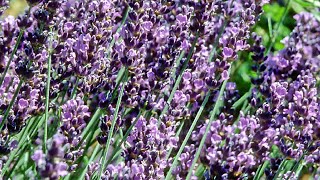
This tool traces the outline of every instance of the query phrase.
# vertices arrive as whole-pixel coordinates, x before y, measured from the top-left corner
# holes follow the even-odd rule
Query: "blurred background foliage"
[[[281,40],[290,34],[292,30],[295,26],[295,21],[293,16],[301,12],[312,12],[320,21],[320,14],[319,10],[320,6],[320,0],[271,0],[269,4],[265,5],[263,8],[264,12],[261,16],[260,20],[253,29],[256,33],[262,37],[263,43],[266,47],[270,46],[271,41],[273,36],[276,36],[272,49],[271,47],[271,52],[276,52],[284,48],[284,46],[281,42]],[[241,94],[245,93],[250,89],[251,85],[251,77],[257,75],[251,70],[252,63],[251,58],[249,53],[244,53],[240,55],[240,60],[237,62],[233,71],[232,80],[237,83],[237,86]],[[282,20],[282,16],[286,13],[286,7],[287,3],[288,5],[287,13]]]
[[[26,8],[27,8],[27,4],[25,0],[10,0],[10,8],[6,11],[5,15],[12,15],[16,17],[17,16],[21,13],[23,13]]]
[[[285,47],[281,42],[282,39],[290,34],[290,33],[295,26],[295,21],[293,17],[296,14],[305,11],[312,12],[318,19],[320,22],[320,0],[270,0],[270,4],[263,6],[264,12],[261,16],[260,20],[253,29],[257,34],[261,36],[263,40],[263,43],[267,48],[270,44],[273,36],[277,35],[276,36],[271,52],[276,52]],[[251,77],[257,76],[253,70],[252,72],[252,63],[250,53],[244,52],[239,55],[239,60],[235,65],[232,72],[231,81],[236,82],[241,95],[244,94],[250,89],[251,85]],[[21,13],[27,8],[27,4],[25,0],[10,0],[10,8],[7,10],[6,15],[10,15],[17,16]],[[282,21],[282,17],[286,12],[287,3],[288,5],[287,13]]]

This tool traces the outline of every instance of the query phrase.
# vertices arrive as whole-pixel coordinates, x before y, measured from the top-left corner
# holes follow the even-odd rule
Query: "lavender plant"
[[[107,0],[27,0],[28,6],[25,13],[15,17],[2,15],[0,33],[0,169],[2,179],[17,179],[30,177],[34,179],[262,179],[296,179],[310,171],[315,178],[319,176],[320,120],[319,103],[320,23],[313,14],[306,12],[295,15],[296,25],[289,36],[283,39],[284,49],[277,52],[272,47],[276,37],[265,48],[262,38],[254,32],[253,28],[259,20],[267,0],[197,1],[189,0],[143,1],[129,0],[123,1]],[[238,62],[242,62],[243,54],[252,60],[252,85],[247,93],[239,92],[236,83],[232,81]],[[0,1],[0,17],[8,6],[8,1]]]

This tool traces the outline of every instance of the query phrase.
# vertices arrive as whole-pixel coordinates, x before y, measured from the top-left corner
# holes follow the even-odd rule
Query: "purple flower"
[[[233,50],[231,48],[225,47],[223,49],[223,54],[224,58],[229,58],[233,56]]]
[[[204,85],[204,84],[203,80],[199,79],[197,79],[194,81],[194,85],[196,89],[201,89]]]
[[[31,157],[34,162],[35,160],[35,163],[39,166],[43,166],[41,165],[45,163],[45,155],[42,150],[36,150],[32,156]]]
[[[247,155],[243,152],[241,152],[241,153],[237,155],[237,160],[241,163],[246,161],[247,159]]]
[[[229,75],[228,71],[225,70],[223,71],[221,77],[222,75],[221,80],[221,81],[228,80],[229,79]]]
[[[174,138],[173,127],[161,123],[159,128],[158,125],[158,120],[153,117],[149,120],[147,122],[145,118],[140,118],[131,133],[127,139],[129,146],[124,148],[124,152],[123,155],[125,159],[125,167],[119,172],[119,176],[129,175],[130,178],[135,179],[140,179],[159,178],[157,177],[164,178],[164,170],[168,165],[166,158],[166,152],[172,145],[172,141]]]
[[[222,137],[216,134],[212,134],[214,135],[211,135],[211,142],[215,144],[218,143],[220,143],[222,138],[220,138]]]
[[[64,137],[61,135],[57,134],[53,136],[54,137],[50,140],[51,142],[48,150],[48,154],[46,155],[41,151],[43,150],[36,150],[32,156],[31,158],[36,162],[37,168],[38,171],[42,178],[47,178],[54,179],[62,177],[67,175],[68,173],[67,168],[68,170],[68,165],[63,161],[64,151],[63,153],[63,148],[64,142],[65,144]]]
[[[147,21],[142,23],[142,27],[143,27],[145,31],[150,31],[152,28],[153,27],[153,23],[151,21]]]
[[[195,154],[199,149],[200,157],[192,171],[192,179],[196,179],[195,170],[202,163],[207,169],[207,179],[240,179],[245,177],[251,179],[259,164],[269,159],[273,146],[277,146],[281,153],[286,157],[297,159],[307,150],[310,142],[314,151],[305,153],[305,162],[320,163],[317,142],[319,138],[320,120],[317,77],[319,73],[319,23],[311,14],[305,13],[295,16],[297,26],[288,38],[284,39],[285,48],[276,54],[265,57],[266,48],[262,44],[262,39],[250,31],[259,18],[265,0],[257,1],[214,1],[206,2],[172,1],[168,2],[156,1],[87,1],[27,0],[31,9],[17,19],[10,17],[1,19],[0,46],[0,72],[5,67],[18,40],[18,33],[25,30],[0,89],[0,118],[3,122],[4,112],[10,110],[0,137],[0,150],[8,153],[17,141],[8,141],[29,124],[28,119],[42,114],[44,110],[48,66],[47,61],[51,56],[51,81],[49,89],[50,115],[48,150],[46,154],[39,150],[43,133],[40,129],[36,143],[32,143],[31,149],[35,149],[32,160],[36,162],[36,170],[41,178],[58,179],[74,171],[82,170],[84,166],[77,167],[82,159],[92,155],[92,147],[83,147],[87,144],[94,146],[105,146],[111,128],[112,120],[116,121],[110,148],[111,155],[125,132],[129,136],[121,146],[122,152],[106,168],[101,171],[100,156],[93,159],[85,173],[86,179],[90,179],[95,172],[103,172],[102,179],[113,179],[116,175],[118,179],[163,179],[171,166],[172,160],[181,144],[178,137],[185,137],[186,131],[197,115],[200,119],[178,161],[178,165],[173,172],[176,179],[184,179],[194,159]],[[230,79],[229,69],[238,58],[239,51],[246,51],[252,55],[253,64],[258,68],[257,79],[252,80],[254,86],[252,95],[246,98],[243,108],[233,108],[234,103],[241,97],[234,82],[229,82],[223,91],[219,90],[223,82]],[[83,138],[85,128],[90,122],[91,115],[99,106],[103,113],[95,120],[98,124],[89,129]],[[221,92],[223,97],[217,113],[212,117],[212,110]],[[24,82],[11,109],[7,109],[13,98],[19,82]],[[202,149],[198,148],[208,125],[210,129]],[[184,122],[180,136],[176,133],[181,122]],[[7,7],[7,1],[0,0],[1,7]],[[141,114],[136,124],[130,129],[139,114]],[[119,112],[115,115],[117,104],[120,103]],[[216,118],[213,123],[208,124],[210,118]],[[238,109],[249,110],[247,115]],[[13,172],[17,172],[15,167],[10,167]],[[172,150],[172,155],[166,154]],[[0,8],[0,15],[4,11]]]
[[[180,14],[179,13],[176,17],[177,21],[181,24],[183,24],[187,23],[187,16]]]
[[[28,101],[22,98],[20,100],[19,98],[18,104],[20,110],[21,108],[21,110],[28,107],[29,105]]]

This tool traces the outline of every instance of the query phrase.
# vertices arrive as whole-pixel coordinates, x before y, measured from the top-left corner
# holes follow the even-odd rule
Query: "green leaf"
[[[195,176],[199,177],[198,178],[202,177],[206,169],[206,167],[202,164],[200,164],[195,173]]]
[[[269,164],[269,161],[265,161],[262,165],[260,165],[256,173],[255,174],[254,178],[252,179],[255,180],[260,180],[261,179],[263,175],[265,170]]]
[[[265,16],[271,17],[273,21],[278,22],[282,21],[281,20],[282,14],[284,13],[285,9],[286,8],[282,7],[277,3],[273,3],[271,4],[267,4],[264,6],[263,7],[264,12]]]

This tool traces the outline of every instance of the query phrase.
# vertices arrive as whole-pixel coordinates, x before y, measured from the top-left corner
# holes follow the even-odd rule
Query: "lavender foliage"
[[[191,179],[254,179],[261,173],[266,178],[300,178],[302,170],[313,172],[315,177],[319,177],[320,151],[320,100],[319,96],[320,48],[320,23],[313,14],[305,12],[295,15],[296,25],[289,36],[281,41],[286,46],[278,52],[267,53],[262,38],[252,31],[263,12],[262,7],[270,2],[266,0],[198,1],[188,0],[175,1],[97,0],[27,0],[28,7],[25,12],[17,17],[3,15],[0,20],[0,168],[1,178],[20,178],[24,173],[36,178],[59,179],[95,179],[167,179],[172,176],[176,179],[186,179],[191,171]],[[242,60],[243,54],[249,54],[253,64],[252,87],[247,97],[241,96],[233,79],[236,64]],[[0,0],[0,17],[8,6],[8,1]],[[195,120],[199,120],[188,139],[188,131]],[[221,101],[217,115],[212,113],[215,105]],[[49,100],[49,112],[45,111],[46,100]],[[233,106],[240,100],[244,100],[240,107]],[[210,127],[208,135],[204,137],[206,127]],[[197,152],[201,152],[199,159],[195,159]],[[190,169],[194,160],[196,168]],[[215,118],[213,122],[209,123],[209,118]],[[187,145],[182,146],[186,137]],[[286,171],[281,170],[283,163]],[[50,117],[47,123],[45,115]],[[206,141],[201,144],[202,137]],[[46,122],[48,130],[44,129]]]

